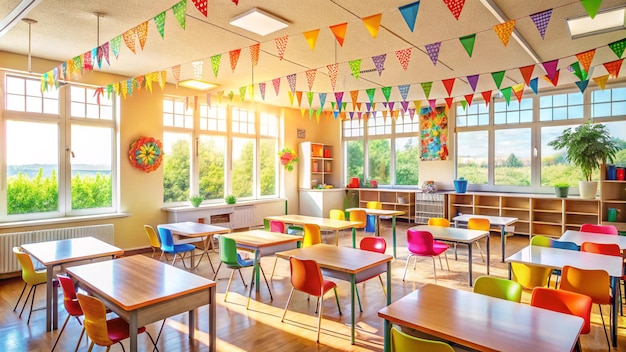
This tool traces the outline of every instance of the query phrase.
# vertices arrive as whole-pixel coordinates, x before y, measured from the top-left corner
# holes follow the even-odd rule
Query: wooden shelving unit
[[[319,143],[308,142],[304,142],[299,144],[299,161],[298,165],[299,175],[299,189],[314,189],[316,185],[329,184],[337,187],[338,178],[334,174],[335,166],[333,157],[334,155],[332,146]]]
[[[602,203],[601,204],[601,220],[602,224],[610,225],[614,225],[622,232],[626,231],[626,181],[614,180],[606,180],[606,166],[602,166],[600,187]],[[617,218],[615,222],[608,222],[608,210],[614,207],[617,211]]]
[[[415,222],[416,196],[416,192],[409,190],[402,190],[370,188],[359,188],[359,207],[365,208],[368,201],[377,201],[381,203],[383,209],[403,211],[405,215],[397,216],[400,219],[405,219],[411,222]]]

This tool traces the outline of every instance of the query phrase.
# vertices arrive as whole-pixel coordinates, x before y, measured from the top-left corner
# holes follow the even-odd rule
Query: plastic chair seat
[[[128,323],[121,318],[112,318],[114,319],[107,320],[107,326],[109,337],[112,341],[116,343],[125,339],[129,337],[129,327]],[[137,333],[138,334],[144,333],[147,329],[144,327],[139,327]]]

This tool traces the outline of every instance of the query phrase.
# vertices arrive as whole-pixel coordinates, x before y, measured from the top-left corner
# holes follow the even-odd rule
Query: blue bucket
[[[466,193],[468,181],[466,180],[454,180],[454,185],[456,193]]]

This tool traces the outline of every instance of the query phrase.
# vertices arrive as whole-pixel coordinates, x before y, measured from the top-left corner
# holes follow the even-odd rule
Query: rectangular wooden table
[[[349,208],[345,211],[350,212],[354,210],[364,210],[367,215],[375,216],[376,220],[375,229],[375,235],[378,236],[380,235],[380,223],[379,218],[382,216],[390,216],[392,220],[392,233],[393,249],[393,253],[394,259],[396,256],[396,216],[405,214],[403,211],[391,210],[380,209],[362,208]],[[356,248],[356,229],[353,229],[353,248]]]
[[[451,242],[462,243],[467,244],[468,248],[468,262],[469,282],[469,286],[473,286],[472,265],[472,244],[477,241],[483,238],[486,238],[486,247],[487,245],[486,253],[487,257],[486,264],[488,276],[490,273],[490,242],[489,231],[471,230],[461,228],[445,227],[437,226],[419,225],[410,228],[413,229],[427,231],[431,233],[435,239]]]
[[[392,324],[402,325],[436,337],[481,351],[497,351],[518,352],[539,351],[546,352],[550,351],[559,352],[572,350],[582,329],[583,319],[576,316],[560,313],[523,304],[466,291],[430,284],[426,284],[413,292],[380,310],[378,314],[384,321],[384,351],[390,352],[390,331]]]
[[[519,218],[511,217],[492,216],[473,214],[462,214],[464,215],[459,215],[452,218],[455,223],[455,228],[459,222],[467,223],[470,218],[481,218],[488,219],[491,225],[495,226],[499,226],[501,230],[501,252],[502,262],[504,262],[506,254],[505,248],[506,244],[506,226],[512,225],[519,220],[517,219]]]
[[[572,242],[580,246],[585,242],[590,242],[608,244],[615,244],[619,245],[620,249],[625,250],[626,248],[626,236],[611,235],[594,233],[578,231],[574,230],[566,230],[564,234],[557,240],[562,241],[567,241]]]
[[[617,320],[619,304],[619,282],[623,273],[623,261],[622,257],[611,256],[586,252],[581,252],[548,247],[534,246],[527,246],[506,259],[509,264],[509,279],[512,276],[510,263],[521,263],[553,268],[557,269],[561,269],[565,266],[570,266],[582,269],[603,270],[607,272],[611,278],[612,304],[611,335],[613,347],[617,347]]]
[[[212,243],[212,235],[230,233],[231,229],[219,226],[188,221],[177,223],[161,224],[156,227],[161,228],[165,228],[170,230],[174,234],[181,236],[193,238],[198,238],[203,242],[204,250],[199,259],[197,264],[194,267],[194,255],[191,256],[191,268],[195,268],[199,265],[202,258],[205,254],[209,262],[214,273],[215,271],[209,255],[209,243]]]
[[[393,257],[389,255],[347,247],[342,247],[323,244],[319,244],[308,247],[275,253],[277,257],[287,259],[292,256],[306,260],[311,259],[316,261],[319,265],[324,275],[346,281],[350,281],[351,285],[351,343],[355,344],[355,294],[356,284],[385,272],[387,273],[387,304],[391,304],[391,262]]]
[[[136,255],[114,260],[89,264],[68,268],[67,272],[73,278],[77,280],[80,287],[96,297],[104,301],[105,305],[123,319],[129,323],[130,339],[130,351],[137,352],[137,328],[188,311],[189,339],[194,339],[196,316],[196,308],[208,304],[209,340],[209,351],[216,352],[216,283],[208,279],[141,255]]]
[[[53,288],[54,267],[80,261],[104,257],[113,257],[121,255],[125,252],[122,249],[95,238],[91,237],[85,237],[71,239],[25,244],[21,246],[22,250],[30,255],[46,267],[47,271],[46,298],[46,331],[50,331],[58,328],[58,305],[56,304],[57,290]]]
[[[339,235],[339,230],[352,228],[355,226],[360,224],[360,222],[355,222],[343,220],[338,220],[327,218],[316,217],[292,214],[287,215],[267,216],[266,219],[291,224],[301,225],[308,224],[316,224],[322,229],[335,230],[336,239],[335,244],[338,245]],[[353,231],[353,244],[355,240],[355,234]]]

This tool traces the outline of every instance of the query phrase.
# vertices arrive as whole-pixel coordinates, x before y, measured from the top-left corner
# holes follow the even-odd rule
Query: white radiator
[[[63,228],[40,230],[12,233],[0,234],[0,274],[7,273],[16,272],[21,270],[15,257],[12,252],[12,247],[20,246],[24,244],[76,238],[85,237],[93,237],[113,245],[114,231],[114,224],[105,224],[99,225],[76,227]]]
[[[235,207],[234,213],[233,213],[231,221],[231,228],[234,229],[248,228],[254,225],[254,217],[255,205],[247,205],[245,206],[239,206]]]

